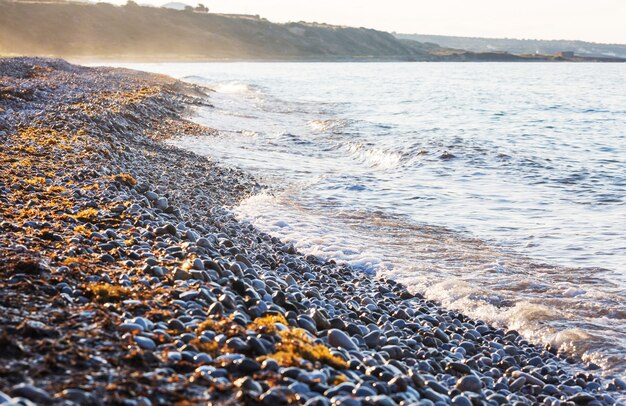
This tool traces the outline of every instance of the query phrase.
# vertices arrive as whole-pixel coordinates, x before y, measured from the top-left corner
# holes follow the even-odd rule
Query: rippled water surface
[[[131,67],[164,73],[215,89],[209,98],[214,107],[197,110],[197,121],[219,130],[218,137],[179,139],[175,144],[251,171],[273,189],[243,202],[235,211],[261,228],[294,243],[301,251],[349,262],[365,271],[391,276],[447,306],[500,325],[515,328],[536,341],[558,345],[604,367],[606,371],[622,374],[626,365],[626,64],[512,63],[379,63],[357,64],[220,63],[216,64],[150,64]]]

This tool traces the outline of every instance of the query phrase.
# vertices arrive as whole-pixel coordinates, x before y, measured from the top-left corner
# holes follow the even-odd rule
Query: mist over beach
[[[302,5],[280,0],[258,3],[248,0],[197,4],[161,1],[124,3],[0,0],[0,405],[32,404],[469,405],[622,405],[626,400],[626,67],[626,38],[618,27],[626,8],[620,1],[606,0],[601,7],[580,1],[528,2],[516,6],[485,0],[470,4],[454,0],[419,4],[405,1]]]

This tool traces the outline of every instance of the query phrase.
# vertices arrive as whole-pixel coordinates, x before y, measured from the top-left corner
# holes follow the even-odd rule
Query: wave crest
[[[368,165],[373,168],[386,169],[393,169],[401,166],[403,157],[401,153],[398,152],[375,147],[369,147],[357,142],[350,142],[345,145],[348,152],[353,159]]]
[[[252,86],[251,85],[236,81],[214,84],[211,86],[213,90],[219,93],[231,94],[250,95],[255,95],[259,93],[259,90]]]

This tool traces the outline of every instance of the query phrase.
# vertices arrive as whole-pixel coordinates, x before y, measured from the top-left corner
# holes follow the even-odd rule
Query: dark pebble
[[[32,385],[26,384],[19,384],[14,386],[11,392],[12,396],[17,397],[22,397],[30,400],[36,403],[44,404],[48,404],[52,403],[53,399],[48,392],[42,389]]]

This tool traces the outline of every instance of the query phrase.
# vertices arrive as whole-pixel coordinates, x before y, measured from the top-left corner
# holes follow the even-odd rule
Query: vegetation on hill
[[[320,24],[300,23],[276,24],[254,16],[234,16],[214,14],[192,10],[179,10],[138,6],[132,2],[122,7],[104,3],[93,4],[24,2],[0,0],[0,53],[6,54],[72,57],[182,59],[238,59],[335,60],[339,59],[430,60],[429,48],[414,42],[400,41],[388,33],[370,29],[332,26]]]

